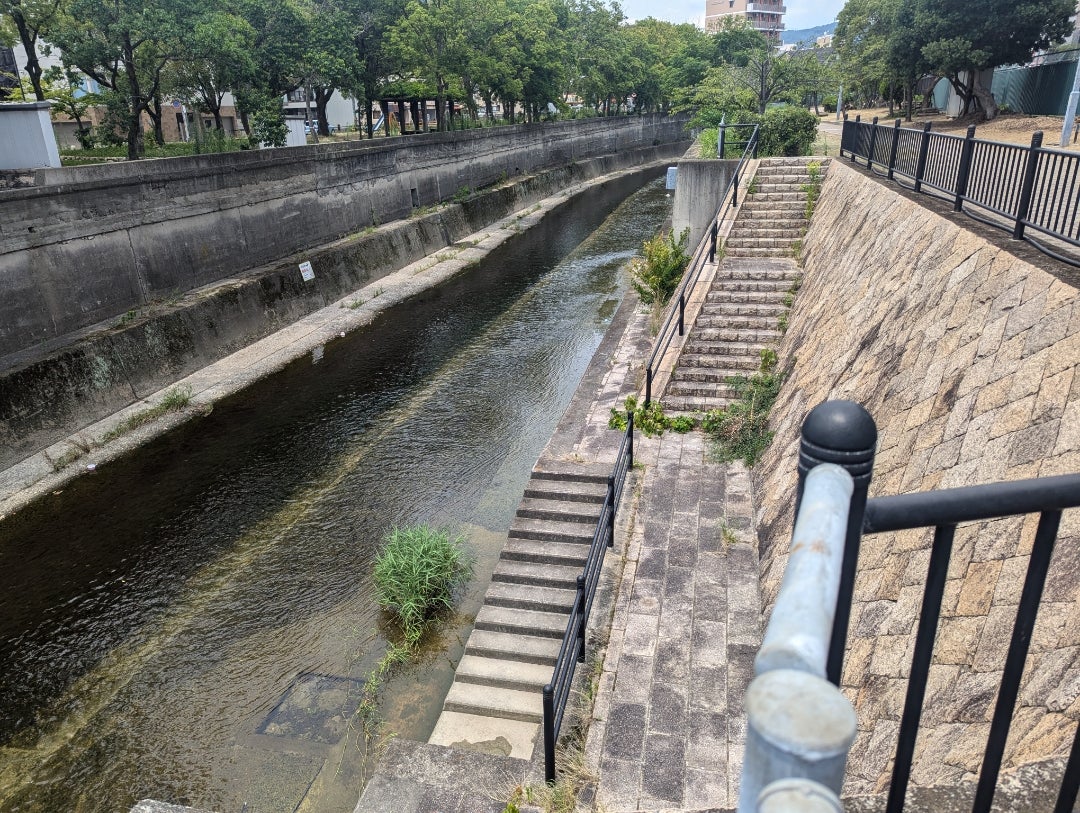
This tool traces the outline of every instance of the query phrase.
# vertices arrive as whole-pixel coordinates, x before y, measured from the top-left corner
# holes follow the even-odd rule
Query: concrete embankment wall
[[[645,115],[435,134],[374,142],[358,142],[38,171],[33,188],[0,190],[0,357],[158,300],[162,300],[307,248],[322,245],[369,226],[406,217],[417,208],[448,200],[465,188],[475,189],[545,168],[684,142],[686,117]]]
[[[763,592],[768,609],[775,600],[787,556],[795,491],[799,426],[807,411],[827,398],[849,398],[865,404],[878,423],[880,438],[871,496],[910,492],[1080,471],[1080,300],[1077,289],[846,165],[833,161],[804,245],[805,275],[780,352],[781,360],[798,358],[771,417],[777,439],[755,470]],[[919,785],[949,785],[979,770],[1037,517],[959,527],[950,567],[912,782]],[[927,568],[932,530],[863,537],[842,687],[858,710],[860,730],[849,763],[848,793],[881,791],[894,751]],[[1006,755],[1008,766],[1069,753],[1080,703],[1080,511],[1065,513],[1034,635]]]
[[[303,283],[294,257],[193,292],[173,302],[140,309],[134,319],[116,321],[50,353],[26,361],[0,372],[0,468],[9,466],[100,419],[358,289],[482,230],[500,218],[531,206],[569,186],[621,169],[639,167],[655,176],[686,145],[678,144],[621,152],[550,170],[482,192],[459,204],[449,204],[427,214],[398,221],[305,253],[315,269],[315,280]]]

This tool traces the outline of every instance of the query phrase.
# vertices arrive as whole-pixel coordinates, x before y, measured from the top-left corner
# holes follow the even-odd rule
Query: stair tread
[[[535,584],[541,586],[550,586],[567,585],[566,589],[576,589],[576,578],[582,571],[581,567],[570,565],[546,564],[506,559],[500,559],[494,568],[493,579],[502,582],[521,584]]]
[[[523,609],[533,609],[551,612],[564,611],[568,613],[572,610],[576,597],[576,591],[571,589],[516,583],[493,581],[489,585],[485,595],[485,604]]]
[[[555,499],[567,501],[587,503],[602,503],[606,495],[606,477],[604,482],[576,481],[535,478],[530,480],[526,487],[524,496],[539,499]]]
[[[562,636],[555,638],[494,631],[474,628],[469,637],[466,647],[466,653],[477,655],[536,663],[554,665],[562,644]]]
[[[542,711],[542,696],[540,692],[531,692],[455,681],[447,695],[444,704],[444,709],[465,713],[474,713],[514,720],[529,722],[541,722],[543,718]]]
[[[584,566],[589,550],[587,545],[574,542],[562,542],[543,540],[509,538],[504,545],[501,558],[523,561],[545,562],[555,564],[575,565]]]
[[[599,518],[600,504],[525,496],[520,503],[517,512],[517,516],[536,519],[546,519],[595,525]]]
[[[515,688],[519,690],[540,692],[551,680],[553,675],[551,667],[544,665],[501,659],[486,658],[473,655],[464,655],[455,670],[455,681],[506,688]]]
[[[586,543],[590,542],[594,534],[594,527],[581,523],[519,517],[515,517],[510,524],[509,537],[552,541],[562,540]]]
[[[522,634],[526,630],[532,630],[535,637],[557,638],[561,639],[565,632],[568,620],[566,614],[484,605],[476,615],[475,628],[493,632],[501,632],[509,634]]]

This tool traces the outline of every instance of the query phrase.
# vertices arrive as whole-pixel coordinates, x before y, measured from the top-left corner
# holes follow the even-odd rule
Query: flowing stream
[[[592,189],[488,257],[475,271],[383,314],[374,325],[327,346],[131,455],[78,479],[29,511],[0,523],[0,811],[118,812],[147,797],[224,813],[352,810],[367,767],[355,712],[361,684],[394,635],[373,600],[370,575],[374,551],[389,525],[422,522],[458,528],[477,557],[476,575],[457,613],[428,638],[420,659],[388,682],[381,709],[389,731],[408,738],[427,739],[532,466],[551,435],[628,284],[622,268],[669,213],[663,182],[637,176]]]

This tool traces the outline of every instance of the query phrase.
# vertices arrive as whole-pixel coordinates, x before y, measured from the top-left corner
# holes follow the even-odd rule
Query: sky
[[[677,23],[690,22],[701,24],[704,19],[705,0],[621,0],[621,5],[627,18],[632,19],[641,19],[649,16]],[[787,12],[784,19],[787,29],[804,29],[832,22],[844,4],[844,0],[786,0]]]

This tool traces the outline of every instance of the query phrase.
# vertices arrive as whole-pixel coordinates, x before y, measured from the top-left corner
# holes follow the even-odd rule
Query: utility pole
[[[1073,129],[1078,102],[1080,99],[1080,62],[1077,62],[1073,85],[1069,98],[1061,136],[1060,146],[1064,147],[1068,146],[1069,140],[1069,133]]]

